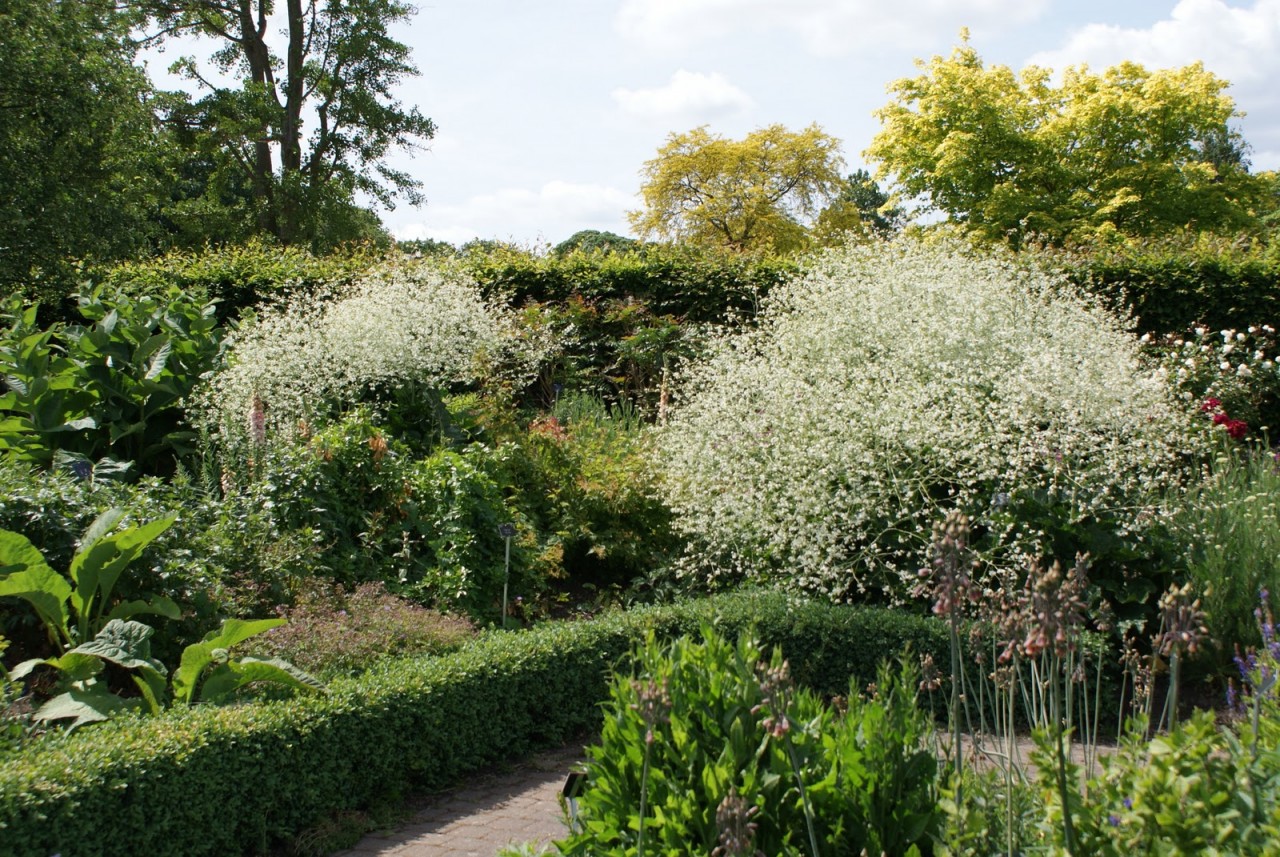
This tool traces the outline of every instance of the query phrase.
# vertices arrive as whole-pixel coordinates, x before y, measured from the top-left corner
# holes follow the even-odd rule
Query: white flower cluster
[[[1215,330],[1197,326],[1184,335],[1143,336],[1141,340],[1148,353],[1158,362],[1158,371],[1185,401],[1200,405],[1206,413],[1221,414],[1248,426],[1249,431],[1271,428],[1258,423],[1274,414],[1274,403],[1280,396],[1280,365],[1277,361],[1277,331],[1268,324],[1240,329]],[[1224,427],[1229,423],[1221,419],[1216,425]]]
[[[280,308],[266,310],[240,328],[233,337],[228,366],[207,380],[200,401],[207,422],[229,440],[243,432],[247,419],[265,422],[273,430],[350,407],[372,389],[393,390],[407,384],[441,387],[477,378],[488,360],[494,359],[512,343],[510,319],[498,308],[486,304],[475,285],[461,274],[426,263],[397,263],[377,269],[345,291],[326,300],[310,300],[305,295]]]
[[[1004,254],[984,256],[952,240],[928,246],[909,239],[838,250],[810,261],[806,274],[773,293],[757,328],[723,340],[682,385],[686,393],[659,436],[665,489],[680,527],[699,547],[682,572],[752,578],[777,576],[797,588],[843,597],[872,590],[896,600],[904,597],[922,561],[932,523],[954,507],[969,513],[977,527],[995,527],[999,509],[1037,490],[1068,504],[1078,517],[1106,512],[1133,526],[1151,516],[1127,505],[1151,495],[1193,443],[1187,415],[1157,378],[1140,370],[1137,342],[1114,319],[1052,276]],[[1025,527],[1008,526],[993,535],[1011,550],[1035,551]]]

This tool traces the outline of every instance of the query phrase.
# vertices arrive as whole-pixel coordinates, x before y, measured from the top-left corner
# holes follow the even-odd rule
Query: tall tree
[[[398,82],[419,72],[410,62],[408,47],[390,37],[390,27],[410,17],[413,7],[398,0],[285,0],[279,9],[273,0],[141,0],[148,13],[161,25],[160,36],[189,32],[220,42],[208,69],[189,56],[175,67],[198,86],[200,96],[175,105],[166,118],[182,140],[202,153],[218,172],[234,171],[252,193],[257,227],[286,243],[309,242],[332,243],[334,223],[344,225],[337,231],[368,230],[369,220],[356,209],[356,193],[363,193],[389,208],[400,196],[415,204],[421,202],[420,183],[384,162],[392,149],[412,147],[434,135],[435,125],[415,107],[404,107],[391,92]]]
[[[134,65],[135,51],[128,34],[133,20],[122,15],[109,0],[0,0],[0,289],[5,292],[43,282],[52,296],[74,275],[74,259],[120,257],[146,244],[162,185],[148,82],[142,70]]]
[[[820,214],[814,228],[815,237],[822,245],[841,244],[849,234],[865,237],[884,238],[894,235],[905,223],[905,214],[901,208],[893,203],[891,195],[883,189],[866,169],[858,169],[843,180],[838,196]]]
[[[738,142],[711,133],[704,126],[682,134],[671,134],[654,159],[644,165],[641,191],[646,208],[628,214],[630,222],[643,236],[727,247],[738,250],[768,247],[784,252],[802,247],[808,240],[807,230],[820,211],[837,195],[841,187],[839,141],[814,124],[798,133],[776,124],[757,130]]]
[[[902,193],[988,237],[1018,242],[1031,233],[1054,241],[1112,230],[1131,235],[1147,235],[1188,226],[1206,229],[1232,229],[1254,224],[1250,210],[1260,189],[1248,172],[1243,143],[1228,125],[1237,114],[1224,82],[1197,63],[1180,69],[1151,71],[1127,61],[1096,75],[1084,67],[1066,69],[1060,85],[1053,85],[1050,70],[1032,66],[1017,74],[1004,65],[986,66],[966,40],[949,55],[918,63],[923,74],[891,83],[894,101],[876,113],[883,125],[865,154],[879,164],[878,177],[894,179]]]

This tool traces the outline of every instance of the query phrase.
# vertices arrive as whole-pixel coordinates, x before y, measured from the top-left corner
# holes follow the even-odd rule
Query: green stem
[[[954,608],[950,614],[950,637],[952,682],[951,691],[950,717],[952,722],[953,741],[957,788],[956,801],[959,806],[962,799],[962,739],[959,708],[960,685],[962,680],[960,661],[958,617]]]
[[[811,857],[821,857],[814,822],[814,816],[809,801],[797,757],[789,733],[783,736],[801,797],[806,821],[806,825],[811,847]]]
[[[1053,679],[1049,690],[1051,698],[1052,722],[1051,726],[1054,738],[1056,759],[1056,779],[1062,806],[1065,847],[1070,857],[1075,857],[1078,853],[1072,816],[1072,806],[1067,784],[1066,771],[1066,760],[1063,744],[1064,732],[1061,716],[1061,707],[1059,678],[1068,683],[1071,675],[1061,676],[1061,662],[1055,654],[1052,672]],[[1069,691],[1069,683],[1065,689]]]
[[[643,857],[647,788],[650,766],[650,744],[646,740],[643,761],[637,841],[637,857]]]

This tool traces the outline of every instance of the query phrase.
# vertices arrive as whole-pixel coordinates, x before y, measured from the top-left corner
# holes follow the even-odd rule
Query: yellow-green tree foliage
[[[1151,235],[1186,227],[1214,230],[1255,227],[1254,206],[1260,201],[1261,183],[1248,173],[1244,142],[1227,125],[1237,114],[1224,82],[1198,63],[1177,69],[1151,71],[1128,61],[1096,74],[1083,67],[1069,67],[1055,86],[1049,69],[1031,66],[1018,73],[1003,65],[986,66],[966,38],[948,57],[916,62],[923,74],[891,83],[893,101],[875,113],[883,125],[864,155],[878,163],[878,177],[895,179],[900,195],[915,198],[986,237],[1017,242],[1030,235],[1056,241],[1114,231],[1127,235]]]
[[[840,142],[814,124],[797,133],[775,124],[754,131],[740,141],[713,134],[704,126],[682,134],[672,133],[655,158],[645,163],[642,173],[644,209],[628,213],[632,226],[644,237],[728,247],[737,250],[771,249],[784,253],[804,247],[809,241],[808,231],[817,215],[838,195],[842,186]]]

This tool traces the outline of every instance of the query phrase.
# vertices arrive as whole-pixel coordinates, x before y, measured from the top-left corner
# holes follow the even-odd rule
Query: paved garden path
[[[335,857],[491,857],[502,847],[529,842],[548,843],[566,834],[557,797],[571,768],[586,758],[580,746],[570,746],[538,755],[507,772],[481,775],[468,785],[448,793],[424,799],[411,808],[411,818],[396,829],[369,834],[351,849],[338,853]]]

